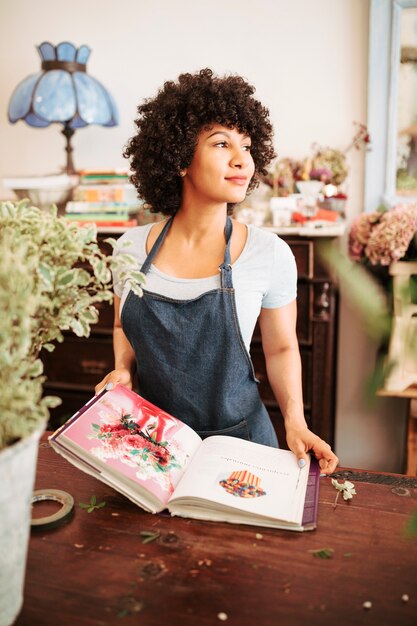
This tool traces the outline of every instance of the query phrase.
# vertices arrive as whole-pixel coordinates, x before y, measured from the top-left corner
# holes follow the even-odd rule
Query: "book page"
[[[76,417],[64,426],[55,439],[89,464],[102,468],[104,463],[106,473],[121,478],[126,477],[138,483],[155,496],[165,505],[201,442],[200,437],[190,428],[179,420],[158,408],[122,385],[118,385],[113,389],[106,392]]]
[[[213,436],[204,440],[189,466],[187,472],[181,480],[171,500],[175,507],[179,498],[196,498],[207,500],[216,504],[213,509],[225,507],[289,522],[301,523],[309,468],[309,461],[303,469],[299,468],[295,454],[286,450],[281,450],[231,437]]]

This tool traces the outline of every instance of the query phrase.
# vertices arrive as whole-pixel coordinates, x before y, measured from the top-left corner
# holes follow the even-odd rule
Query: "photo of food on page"
[[[191,462],[186,474],[181,480],[175,492],[175,498],[203,498],[214,503],[263,516],[272,516],[278,519],[287,520],[301,519],[304,500],[304,495],[308,477],[308,467],[300,469],[294,454],[288,451],[280,450],[230,437],[213,436],[204,441]]]
[[[180,421],[154,406],[119,384],[112,390],[106,393],[96,402],[77,420],[65,430],[65,438],[72,441],[84,450],[117,471],[141,484],[162,501],[166,501],[174,490],[191,457],[201,441],[195,433]]]
[[[242,498],[252,498],[264,496],[266,495],[266,491],[260,487],[261,478],[250,472],[245,469],[241,470],[240,469],[232,471],[227,477],[220,478],[218,483],[226,492],[235,497]]]

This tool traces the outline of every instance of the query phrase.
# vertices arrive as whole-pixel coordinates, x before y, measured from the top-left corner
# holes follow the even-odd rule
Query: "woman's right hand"
[[[96,385],[95,390],[96,395],[101,391],[102,391],[104,387],[110,384],[114,386],[117,384],[121,384],[125,386],[130,389],[132,389],[132,378],[131,373],[128,369],[120,368],[112,371],[108,374]]]

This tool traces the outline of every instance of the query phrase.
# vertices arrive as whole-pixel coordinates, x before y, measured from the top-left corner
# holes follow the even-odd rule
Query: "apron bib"
[[[123,306],[121,317],[122,327],[135,352],[138,376],[138,392],[145,398],[190,426],[203,438],[213,435],[229,435],[278,448],[276,435],[268,414],[259,396],[258,385],[251,360],[243,341],[237,317],[233,284],[230,251],[232,223],[228,216],[225,231],[226,243],[224,261],[219,269],[221,273],[221,285],[219,289],[210,290],[191,300],[177,300],[144,290],[141,298],[130,292]],[[163,243],[172,222],[172,217],[164,227],[141,268],[144,275],[148,272],[152,262]]]

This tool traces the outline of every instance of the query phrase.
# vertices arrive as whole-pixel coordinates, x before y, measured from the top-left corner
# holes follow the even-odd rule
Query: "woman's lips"
[[[237,185],[244,186],[246,183],[247,182],[247,178],[245,177],[241,177],[237,176],[235,177],[226,177],[226,180],[232,183]]]

